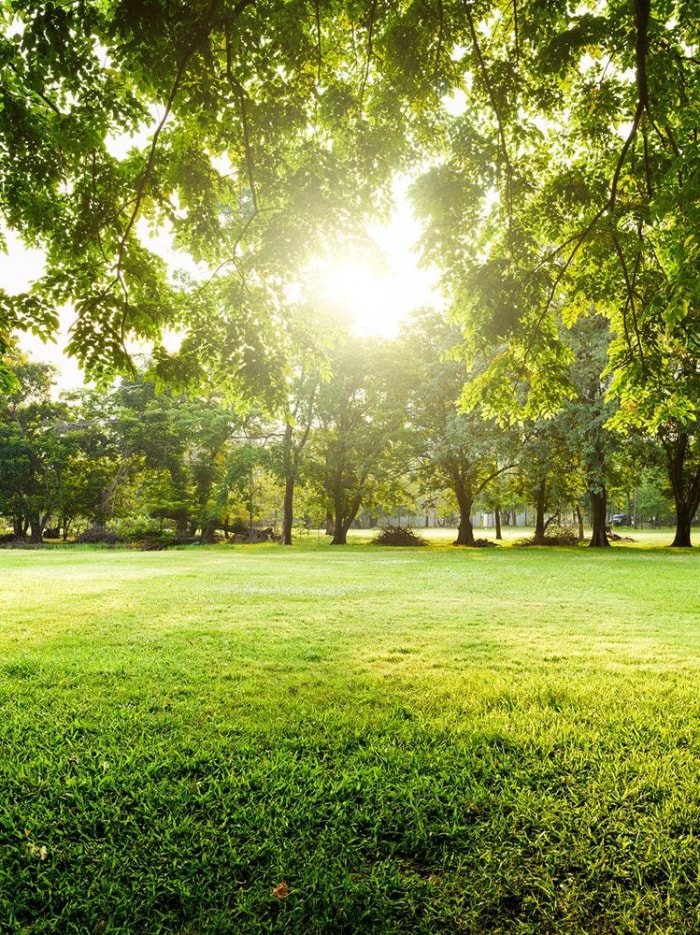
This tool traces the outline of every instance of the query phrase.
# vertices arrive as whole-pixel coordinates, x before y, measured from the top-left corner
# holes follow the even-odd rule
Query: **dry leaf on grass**
[[[274,887],[272,891],[273,896],[279,899],[283,899],[287,898],[288,894],[288,887],[286,881],[283,882]]]

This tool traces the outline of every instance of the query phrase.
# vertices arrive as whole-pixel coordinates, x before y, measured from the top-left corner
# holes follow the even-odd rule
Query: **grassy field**
[[[22,935],[336,933],[691,933],[700,931],[700,555],[693,552],[646,548],[652,538],[609,550],[453,549],[378,549],[361,541],[335,550],[314,534],[298,546],[223,546],[161,552],[71,549],[0,552],[0,932]]]

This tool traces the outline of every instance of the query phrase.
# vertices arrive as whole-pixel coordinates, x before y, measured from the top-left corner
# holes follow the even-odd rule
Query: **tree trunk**
[[[283,454],[283,470],[285,485],[284,493],[283,510],[282,532],[280,541],[282,545],[292,545],[293,509],[296,470],[292,457],[292,440],[293,426],[288,422],[285,427]]]
[[[501,517],[500,509],[497,507],[495,507],[495,536],[496,540],[502,540]]]
[[[676,526],[675,535],[670,547],[687,548],[692,547],[691,536],[691,530],[692,516],[686,503],[676,503]]]
[[[45,527],[48,516],[41,518],[38,513],[30,515],[30,542],[34,544],[43,542],[43,531]]]
[[[473,497],[470,487],[463,481],[461,477],[453,477],[453,487],[456,497],[459,509],[459,519],[458,536],[454,543],[459,546],[474,546],[475,542],[473,527],[471,520],[471,512],[473,504]]]
[[[347,545],[347,533],[349,525],[347,527],[343,524],[336,523],[334,529],[333,537],[331,541],[331,545]]]
[[[460,515],[460,519],[457,538],[453,544],[460,546],[474,546],[475,540],[473,529],[473,525],[469,514],[465,515]]]
[[[343,508],[344,504],[342,494],[337,492],[338,488],[336,485],[336,493],[334,497],[333,524],[333,536],[331,541],[331,545],[345,545],[347,542],[347,531],[349,524],[345,525],[345,512]]]
[[[578,538],[579,542],[583,542],[585,538],[584,525],[582,512],[579,504],[577,503],[575,507],[577,520],[578,532]]]
[[[535,541],[540,543],[544,541],[546,525],[545,524],[546,485],[544,479],[535,493],[535,505],[536,514],[535,527]]]
[[[334,532],[331,545],[347,545],[347,533],[359,510],[361,503],[361,495],[356,495],[349,503],[345,503],[345,498],[341,495],[335,498],[334,505]]]
[[[609,547],[610,544],[606,533],[607,509],[607,495],[604,487],[598,491],[589,491],[591,506],[591,516],[592,532],[589,547],[597,548],[604,547]]]
[[[690,446],[690,439],[687,433],[679,433],[677,438],[663,441],[667,457],[668,469],[674,500],[676,515],[676,532],[671,546],[681,548],[691,547],[691,523],[700,503],[700,467],[693,472],[687,470],[688,450]]]
[[[282,532],[280,541],[282,545],[292,545],[293,509],[295,482],[295,478],[293,474],[288,474],[285,478],[285,485],[283,507],[283,511]]]

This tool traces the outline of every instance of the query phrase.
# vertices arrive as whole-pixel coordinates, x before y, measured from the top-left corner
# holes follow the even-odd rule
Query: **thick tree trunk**
[[[461,477],[455,477],[453,487],[456,497],[459,509],[459,521],[458,534],[454,544],[460,546],[474,546],[475,542],[473,527],[471,520],[471,512],[473,504],[473,497],[470,487],[463,481]]]
[[[331,545],[347,545],[347,534],[349,527],[342,524],[336,523]]]
[[[356,495],[349,503],[345,503],[345,499],[341,494],[334,499],[334,532],[331,545],[343,545],[347,544],[347,534],[359,510],[361,503],[361,495]]]
[[[473,525],[469,514],[465,515],[460,515],[460,519],[457,538],[454,543],[455,545],[462,546],[473,546],[475,543],[475,539],[473,529]]]
[[[676,526],[675,535],[670,547],[687,548],[692,547],[691,534],[691,530],[692,516],[689,509],[685,503],[680,503],[676,502]]]
[[[599,491],[589,491],[591,507],[591,516],[592,532],[589,546],[594,548],[609,547],[610,544],[606,532],[607,510],[607,498],[605,488]]]
[[[664,441],[664,447],[667,455],[668,471],[673,493],[676,515],[676,531],[671,547],[686,548],[691,547],[691,524],[700,503],[700,467],[694,472],[687,470],[687,462],[690,439],[687,433],[680,433],[676,439]]]
[[[38,514],[35,514],[30,517],[30,542],[35,543],[41,543],[43,540],[43,533],[46,523],[46,518],[42,519]]]

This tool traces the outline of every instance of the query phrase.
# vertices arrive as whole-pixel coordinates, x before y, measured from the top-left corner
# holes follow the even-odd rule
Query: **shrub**
[[[427,545],[427,541],[413,531],[410,527],[406,527],[389,525],[378,532],[372,540],[372,543],[377,545],[400,546],[423,546]]]
[[[272,527],[261,528],[251,527],[244,527],[244,533],[236,532],[234,526],[234,534],[228,541],[233,544],[279,541],[280,535],[276,533]]]
[[[546,546],[577,546],[579,543],[578,535],[571,529],[555,526],[549,526],[544,536],[540,537],[535,536],[520,540],[515,544],[525,546],[531,545]]]
[[[76,542],[82,544],[102,544],[115,545],[119,540],[116,533],[101,526],[95,525],[91,525],[76,538]]]

